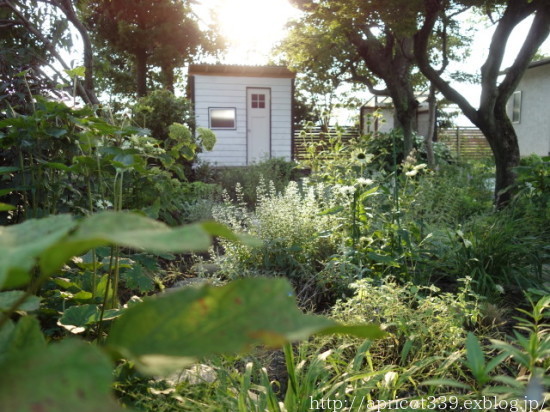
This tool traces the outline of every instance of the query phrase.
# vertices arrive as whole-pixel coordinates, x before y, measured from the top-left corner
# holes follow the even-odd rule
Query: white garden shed
[[[292,158],[292,100],[295,75],[285,67],[277,66],[200,65],[189,66],[189,76],[191,97],[194,107],[196,126],[209,128],[216,134],[217,142],[212,151],[201,153],[200,158],[206,162],[221,166],[242,166],[270,158],[279,157],[289,160]]]
[[[508,103],[507,110],[516,132],[521,156],[527,156],[531,154],[536,154],[542,156],[550,156],[550,150],[550,59],[548,58],[531,63],[528,67]]]

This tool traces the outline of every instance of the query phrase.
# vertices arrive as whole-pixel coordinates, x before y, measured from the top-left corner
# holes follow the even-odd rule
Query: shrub
[[[331,201],[326,199],[321,185],[308,187],[301,189],[297,182],[292,182],[281,192],[277,192],[273,183],[267,185],[261,180],[257,192],[258,201],[255,210],[251,212],[247,209],[241,189],[237,184],[237,205],[226,195],[224,204],[213,209],[215,219],[228,225],[235,230],[241,230],[259,239],[262,243],[255,248],[222,240],[221,245],[224,250],[224,255],[218,258],[223,273],[230,278],[253,275],[286,276],[293,281],[299,292],[304,289],[315,290],[316,274],[330,256],[337,251],[333,238],[325,234],[329,232],[335,222],[333,216],[321,215]]]
[[[473,217],[491,211],[493,194],[486,182],[492,175],[493,171],[484,165],[478,164],[465,164],[460,166],[452,165],[441,165],[437,173],[425,175],[419,178],[414,195],[410,203],[408,220],[420,220],[429,225],[449,225],[453,227],[464,222]]]
[[[148,128],[151,132],[151,135],[157,139],[164,140],[168,138],[170,125],[174,123],[183,123],[192,128],[194,124],[191,107],[191,102],[184,98],[174,96],[174,94],[167,90],[156,90],[141,98],[133,108],[133,113],[134,119],[140,126]]]
[[[443,271],[451,278],[465,276],[471,276],[474,281],[473,287],[479,293],[492,298],[497,298],[505,293],[536,286],[542,282],[544,264],[549,261],[548,244],[549,235],[548,227],[541,227],[537,225],[537,221],[524,217],[510,209],[487,215],[482,215],[469,221],[461,230],[457,230],[451,237],[448,251],[443,255],[438,263]]]
[[[296,177],[295,163],[287,161],[282,158],[273,158],[261,162],[246,166],[240,167],[226,167],[214,168],[209,165],[199,165],[195,170],[195,177],[204,181],[217,183],[234,198],[236,197],[236,191],[237,183],[240,187],[242,192],[243,200],[249,207],[253,207],[257,201],[257,188],[261,181],[272,182],[276,191],[281,192],[285,189],[288,183]]]
[[[475,324],[479,316],[478,298],[471,292],[469,279],[463,279],[463,286],[458,294],[444,293],[435,286],[423,287],[413,285],[409,283],[400,284],[390,278],[387,278],[378,283],[371,279],[358,280],[349,286],[355,291],[351,298],[339,302],[333,309],[333,317],[348,323],[371,321],[379,323],[390,334],[384,339],[374,343],[370,350],[376,368],[390,364],[401,365],[425,359],[431,356],[450,354],[463,346],[465,337],[464,325]]]

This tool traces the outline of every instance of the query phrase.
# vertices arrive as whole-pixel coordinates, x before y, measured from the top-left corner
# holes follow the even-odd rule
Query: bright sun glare
[[[264,63],[272,47],[285,36],[285,25],[290,18],[298,12],[285,0],[217,0],[217,10],[220,32],[229,44],[228,59],[235,63]]]

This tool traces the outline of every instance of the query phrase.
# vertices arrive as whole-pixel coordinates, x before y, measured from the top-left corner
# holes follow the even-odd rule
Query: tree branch
[[[85,74],[84,79],[84,88],[89,100],[93,104],[100,104],[94,92],[93,69],[93,63],[92,44],[87,30],[83,23],[81,22],[76,13],[71,0],[40,0],[60,9],[81,35],[83,46]]]
[[[375,89],[375,85],[369,77],[365,75],[360,75],[357,71],[354,64],[350,63],[347,67],[351,74],[351,79],[356,82],[366,85],[370,93],[376,96],[390,96],[390,91],[386,88],[381,90],[379,89]]]
[[[493,112],[498,96],[497,82],[508,40],[511,33],[518,24],[533,12],[534,3],[527,3],[523,0],[510,0],[506,9],[502,17],[499,21],[494,31],[489,49],[489,53],[485,62],[481,68],[481,82],[482,88],[479,114],[487,119]]]
[[[44,44],[45,48],[51,52],[53,56],[57,59],[65,70],[70,70],[69,66],[66,63],[57,51],[55,47],[17,8],[10,0],[4,0],[2,4],[10,8],[25,27],[28,30],[40,40]],[[77,84],[80,97],[86,102],[84,103],[93,104],[90,99],[84,88],[81,84]]]
[[[428,45],[430,37],[438,17],[443,9],[442,0],[425,0],[425,10],[426,16],[424,22],[419,31],[415,34],[414,45],[414,53],[419,67],[422,72],[436,87],[446,98],[457,103],[465,115],[474,124],[478,124],[478,112],[457,90],[450,86],[432,66],[429,61],[428,52]]]
[[[539,2],[536,14],[526,39],[513,64],[507,71],[505,78],[501,83],[498,88],[499,99],[503,99],[507,101],[515,90],[520,82],[521,78],[538,49],[548,36],[550,32],[550,3]]]

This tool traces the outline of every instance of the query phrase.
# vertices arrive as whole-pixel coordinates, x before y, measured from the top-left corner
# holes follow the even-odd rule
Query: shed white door
[[[270,147],[270,132],[271,112],[270,108],[271,102],[271,90],[266,88],[247,88],[247,140],[248,164],[262,160],[270,157],[271,152]]]

